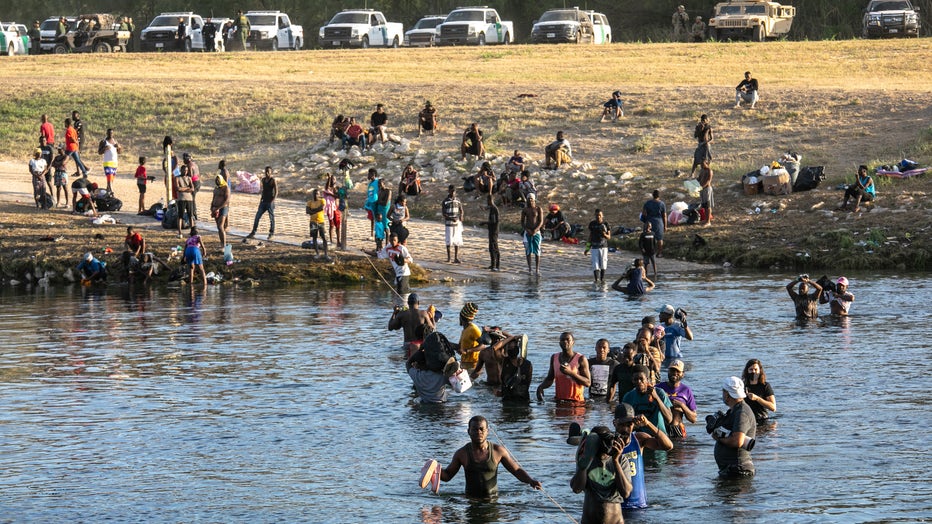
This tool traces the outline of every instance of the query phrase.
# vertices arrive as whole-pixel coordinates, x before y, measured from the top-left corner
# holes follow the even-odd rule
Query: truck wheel
[[[755,26],[753,29],[753,41],[758,42],[763,42],[765,38],[765,32],[763,26]]]
[[[486,38],[484,33],[480,33],[478,36],[478,45],[482,46],[486,45]]]
[[[368,36],[364,36],[362,40],[361,47],[364,49],[366,49],[370,47],[369,45],[369,41]]]
[[[93,47],[93,51],[96,53],[111,53],[112,49],[109,43],[105,42],[96,42]]]
[[[57,44],[53,49],[53,54],[66,54],[68,51],[68,49],[65,45],[61,44]]]

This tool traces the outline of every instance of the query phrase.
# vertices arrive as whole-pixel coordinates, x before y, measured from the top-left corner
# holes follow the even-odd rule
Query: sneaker
[[[274,235],[275,234],[270,232],[267,237],[268,242],[269,241],[273,239]]]

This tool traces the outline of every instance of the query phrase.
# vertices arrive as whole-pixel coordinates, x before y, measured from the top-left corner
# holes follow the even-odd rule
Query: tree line
[[[518,0],[478,2],[465,2],[457,0],[360,0],[353,2],[342,0],[45,0],[41,2],[11,1],[0,7],[0,20],[27,23],[33,19],[43,20],[52,16],[101,12],[133,17],[137,30],[144,28],[150,20],[162,12],[192,11],[202,16],[233,17],[237,10],[278,10],[288,13],[294,23],[303,25],[308,47],[316,44],[317,30],[341,9],[366,7],[383,11],[389,20],[401,22],[408,28],[424,15],[447,13],[458,6],[483,4],[496,8],[504,20],[514,21],[517,41],[523,41],[529,36],[532,24],[546,9],[578,6],[606,14],[612,26],[615,41],[669,41],[671,34],[671,16],[677,5],[683,4],[692,18],[698,15],[708,20],[717,1],[711,0],[667,0],[648,2],[641,0],[622,0],[542,1]],[[786,0],[788,4],[797,6],[797,15],[789,38],[799,40],[845,39],[860,36],[862,12],[869,0]],[[913,4],[921,8],[920,15],[923,21],[923,35],[930,34],[929,17],[932,13],[932,0],[913,0]]]

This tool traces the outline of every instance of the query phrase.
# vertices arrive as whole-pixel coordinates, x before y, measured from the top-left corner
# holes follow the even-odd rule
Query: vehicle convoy
[[[202,34],[204,23],[202,17],[191,12],[167,12],[155,17],[146,28],[141,31],[140,36],[141,50],[146,51],[164,51],[175,50],[189,52],[193,50],[204,50],[204,44]],[[184,41],[179,45],[177,35],[180,20],[183,20],[186,27],[186,33]]]
[[[611,41],[610,27],[604,15],[591,11],[586,11],[575,8],[573,9],[555,9],[547,11],[533,25],[531,33],[531,42],[536,43],[607,43]]]
[[[919,8],[912,5],[909,0],[871,0],[865,9],[862,22],[862,36],[866,38],[887,37],[918,37],[921,29],[921,20],[919,16]]]
[[[28,54],[30,47],[29,38],[23,25],[21,29],[20,24],[0,22],[0,51],[7,56],[22,55]]]
[[[440,45],[464,45],[509,44],[513,42],[514,34],[513,22],[501,20],[496,10],[485,6],[460,7],[448,14],[447,18],[439,27],[440,35],[436,42]]]
[[[119,30],[114,16],[110,14],[88,14],[78,16],[75,24],[71,26],[66,34],[57,37],[53,50],[55,54],[92,52],[105,53],[120,51],[126,51],[131,35],[129,31]]]
[[[44,53],[52,53],[54,50],[58,26],[60,17],[50,17],[41,23],[40,28],[40,50]],[[75,17],[65,17],[66,21],[66,29],[72,27],[76,21]]]
[[[439,35],[439,31],[438,26],[447,18],[443,15],[429,15],[423,17],[410,29],[404,33],[404,45],[413,47],[432,46],[436,44],[436,39]]]
[[[794,7],[767,0],[733,0],[716,4],[713,17],[708,21],[709,36],[717,40],[736,39],[748,39],[759,42],[769,39],[774,39],[782,37],[789,33],[796,12]]]
[[[256,49],[266,49],[274,51],[282,49],[298,50],[303,47],[304,37],[303,26],[292,24],[287,14],[279,11],[248,11],[245,15],[250,25],[250,33],[247,38],[246,47]]]
[[[356,47],[367,48],[372,46],[399,47],[404,37],[403,23],[387,22],[382,12],[369,9],[351,9],[338,12],[328,23],[319,29],[319,42],[322,47]]]

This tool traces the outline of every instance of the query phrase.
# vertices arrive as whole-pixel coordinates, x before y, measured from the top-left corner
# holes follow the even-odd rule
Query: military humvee
[[[766,39],[775,39],[786,35],[790,30],[795,13],[795,7],[780,4],[776,2],[764,0],[734,0],[719,3],[715,6],[714,13],[708,24],[710,36],[718,40],[735,39],[748,39],[760,42]]]

